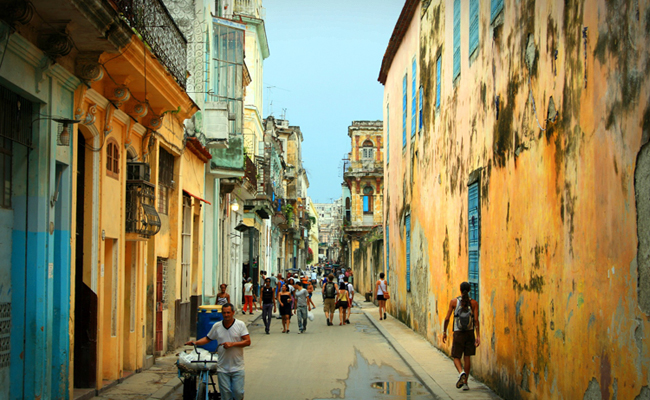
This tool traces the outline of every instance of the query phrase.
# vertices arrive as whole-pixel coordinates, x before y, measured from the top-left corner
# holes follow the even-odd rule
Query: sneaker
[[[468,385],[467,383],[463,384],[462,389],[462,390],[466,391],[470,390]]]
[[[384,312],[383,318],[386,319],[387,318],[387,314]]]
[[[459,389],[463,387],[463,385],[467,385],[466,384],[465,380],[466,374],[465,372],[461,372],[459,375],[458,382],[457,380],[456,387]]]
[[[350,321],[346,319],[345,323],[348,324],[350,324]]]

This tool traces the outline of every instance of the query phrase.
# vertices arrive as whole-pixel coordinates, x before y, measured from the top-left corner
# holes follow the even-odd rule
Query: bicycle
[[[210,352],[210,359],[201,360],[196,344],[193,349],[199,355],[197,360],[192,360],[191,363],[204,364],[198,369],[190,369],[177,362],[179,380],[183,383],[183,400],[219,400],[221,396],[212,377],[218,373],[215,369],[210,368],[209,364],[215,364],[219,361],[213,358],[217,352]],[[197,391],[197,378],[199,378],[198,387]],[[212,390],[209,389],[211,385]]]

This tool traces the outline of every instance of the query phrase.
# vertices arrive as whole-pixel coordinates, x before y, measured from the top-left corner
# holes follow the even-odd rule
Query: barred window
[[[106,147],[106,167],[107,175],[117,179],[119,179],[119,160],[120,156],[119,147],[115,140],[109,140]]]
[[[174,156],[170,153],[161,147],[159,150],[159,162],[158,197],[158,212],[162,214],[168,214],[169,206],[169,193],[170,189],[173,189],[174,181],[173,179],[174,175]]]
[[[0,199],[0,207],[5,208],[11,208],[12,176],[12,160],[13,144],[11,140],[4,138],[0,138],[0,184],[2,184]]]

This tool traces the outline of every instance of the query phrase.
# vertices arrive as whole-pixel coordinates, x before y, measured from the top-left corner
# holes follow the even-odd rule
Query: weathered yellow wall
[[[422,16],[419,70],[424,90],[424,131],[409,143],[401,158],[401,70],[394,65],[412,60],[410,30],[404,45],[408,58],[396,57],[385,88],[391,111],[390,159],[385,187],[391,250],[392,299],[389,310],[448,353],[451,345],[441,343],[441,328],[449,300],[458,295],[458,284],[468,279],[467,236],[467,183],[472,172],[479,170],[481,197],[480,294],[482,342],[473,365],[473,371],[506,398],[635,398],[649,382],[648,317],[639,307],[637,256],[637,225],[634,172],[648,113],[648,32],[650,7],[647,1],[532,1],[505,1],[502,26],[490,27],[490,2],[480,2],[479,49],[471,59],[468,53],[469,2],[461,2],[461,78],[453,85],[453,2],[432,1]],[[404,215],[411,213],[411,293],[405,291],[405,250]],[[435,110],[436,57],[442,55],[441,109]],[[551,95],[559,114],[556,122],[546,121]],[[532,67],[525,63],[527,47]],[[498,121],[495,98],[499,96]],[[587,28],[586,42],[581,34]],[[407,178],[413,173],[413,185]]]

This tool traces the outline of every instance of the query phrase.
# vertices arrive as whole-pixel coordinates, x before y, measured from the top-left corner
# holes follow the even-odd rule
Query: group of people
[[[243,348],[252,344],[245,323],[234,318],[235,307],[230,303],[230,296],[226,291],[227,285],[221,284],[216,303],[222,305],[223,321],[216,323],[205,337],[195,341],[190,341],[185,344],[203,345],[218,339],[219,345],[218,381],[222,399],[243,399],[244,389]],[[290,333],[290,322],[292,315],[297,315],[299,334],[306,331],[310,311],[316,306],[311,299],[316,281],[314,277],[278,276],[263,277],[263,285],[260,290],[259,303],[265,328],[265,333],[269,335],[272,316],[278,309],[282,320],[282,333]],[[456,368],[459,374],[456,385],[458,389],[469,390],[468,379],[471,366],[471,358],[480,344],[479,315],[478,302],[469,296],[471,285],[464,281],[460,286],[461,295],[451,300],[444,323],[442,342],[447,343],[447,330],[453,313],[453,340],[451,354]],[[341,273],[337,284],[334,274],[330,274],[324,279],[322,288],[323,302],[327,325],[332,327],[335,312],[338,308],[340,325],[349,324],[355,290],[348,277]],[[381,273],[375,285],[375,293],[379,308],[380,320],[386,319],[386,302],[390,297],[385,274]],[[252,304],[247,302],[248,308],[252,310]]]

